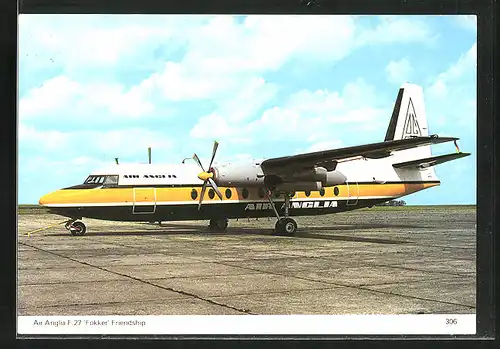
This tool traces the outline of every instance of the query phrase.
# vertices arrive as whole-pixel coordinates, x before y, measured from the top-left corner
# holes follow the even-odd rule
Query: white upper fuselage
[[[204,183],[197,177],[201,170],[196,164],[119,164],[100,169],[92,172],[91,175],[119,175],[118,185],[142,185],[146,184],[155,185],[199,185]],[[438,180],[432,167],[424,170],[418,171],[403,169],[394,169],[392,165],[406,158],[404,151],[399,151],[388,157],[380,159],[376,159],[358,158],[341,162],[337,166],[336,170],[347,176],[347,182],[390,182],[407,181]]]

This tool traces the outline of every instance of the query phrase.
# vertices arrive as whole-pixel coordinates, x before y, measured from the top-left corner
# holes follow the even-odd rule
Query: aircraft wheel
[[[280,235],[284,235],[293,236],[297,230],[297,223],[291,218],[282,218],[276,222],[275,228],[275,232]]]
[[[83,236],[86,232],[86,227],[84,223],[82,222],[74,222],[70,227],[70,231],[73,236]]]
[[[210,221],[209,228],[214,231],[225,231],[228,226],[228,219],[226,218],[222,218],[224,219],[211,219]]]

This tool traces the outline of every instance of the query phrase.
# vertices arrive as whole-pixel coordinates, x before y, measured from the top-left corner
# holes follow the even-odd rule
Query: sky
[[[147,147],[152,146],[152,163],[178,163],[196,153],[207,163],[215,139],[220,142],[216,162],[245,161],[383,141],[399,87],[406,81],[423,86],[430,134],[459,137],[460,149],[473,155],[435,167],[442,185],[403,198],[409,204],[476,204],[476,16],[364,16],[274,15],[230,16],[172,15],[23,15],[19,17],[18,125],[18,203],[33,204],[43,195],[66,186],[82,183],[91,171],[114,163],[115,156],[123,163],[144,163],[148,161]],[[456,151],[452,143],[432,146],[434,155]]]

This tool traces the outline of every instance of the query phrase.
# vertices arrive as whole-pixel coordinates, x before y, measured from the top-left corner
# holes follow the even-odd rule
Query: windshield
[[[102,175],[90,175],[84,182],[84,184],[96,184],[113,185],[117,185],[118,183],[118,176],[116,175],[106,175],[108,176]]]
[[[97,176],[91,175],[85,180],[84,184],[103,184],[105,179],[105,176]]]

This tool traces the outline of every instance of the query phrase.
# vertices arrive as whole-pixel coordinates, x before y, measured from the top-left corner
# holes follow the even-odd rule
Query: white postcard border
[[[215,316],[203,315],[135,316],[18,316],[18,334],[23,335],[67,335],[99,335],[103,334],[112,335],[254,335],[258,334],[263,335],[474,335],[476,331],[476,314],[442,314],[436,315],[421,314],[417,315],[219,315]]]

